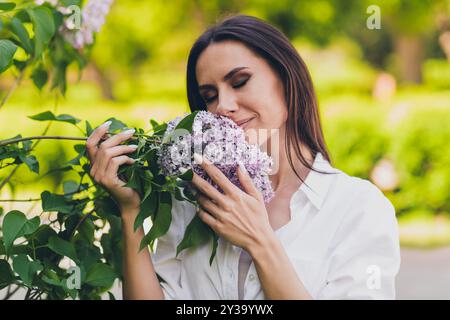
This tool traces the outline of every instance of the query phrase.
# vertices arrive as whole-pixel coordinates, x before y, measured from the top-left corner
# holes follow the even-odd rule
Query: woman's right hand
[[[94,130],[87,140],[86,147],[91,164],[90,176],[99,184],[107,190],[113,197],[117,203],[122,213],[127,212],[139,213],[140,199],[139,194],[133,189],[128,187],[124,187],[125,182],[120,179],[118,175],[119,166],[126,164],[132,164],[136,161],[124,154],[135,152],[137,145],[121,145],[121,143],[131,138],[135,131],[134,129],[128,130],[112,136],[104,141],[101,141],[106,134],[112,121],[108,121],[103,124]]]

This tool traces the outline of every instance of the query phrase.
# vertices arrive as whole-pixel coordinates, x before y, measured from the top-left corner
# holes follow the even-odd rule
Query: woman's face
[[[209,45],[200,55],[196,67],[196,75],[199,86],[199,91],[207,106],[208,111],[228,117],[241,127],[248,134],[248,130],[263,131],[270,129],[278,129],[283,130],[287,117],[287,108],[284,96],[283,84],[277,74],[264,59],[260,57],[240,42],[229,40]]]

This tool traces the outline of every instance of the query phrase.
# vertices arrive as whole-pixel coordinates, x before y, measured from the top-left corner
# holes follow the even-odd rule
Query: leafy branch
[[[20,142],[32,140],[39,140],[37,139],[43,140],[47,139],[56,140],[66,140],[81,141],[85,141],[88,139],[85,137],[79,137],[59,136],[32,136],[30,137],[21,138],[17,138],[6,140],[0,140],[0,147],[3,146]]]

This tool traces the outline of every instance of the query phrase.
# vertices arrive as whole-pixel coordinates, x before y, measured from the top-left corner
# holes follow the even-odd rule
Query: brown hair
[[[313,169],[301,153],[300,142],[307,146],[314,157],[319,151],[326,160],[330,160],[324,139],[318,111],[318,104],[312,81],[306,65],[287,37],[280,31],[266,22],[255,17],[244,15],[235,15],[224,20],[206,30],[196,41],[190,51],[187,66],[187,92],[189,105],[192,112],[198,110],[207,110],[206,105],[199,92],[195,69],[197,61],[200,55],[211,43],[227,40],[238,40],[267,61],[278,74],[284,85],[286,99],[288,110],[288,117],[286,123],[286,142],[285,146],[289,163],[297,176],[302,180],[294,167],[290,150],[291,144],[298,159],[309,169]]]

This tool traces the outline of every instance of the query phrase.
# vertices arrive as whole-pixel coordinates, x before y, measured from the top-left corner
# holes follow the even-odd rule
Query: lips
[[[244,128],[248,122],[249,122],[255,118],[253,117],[251,118],[244,119],[242,120],[236,121],[236,123],[239,127]]]

